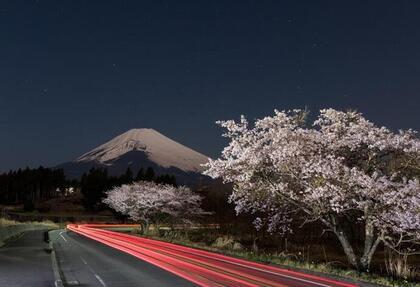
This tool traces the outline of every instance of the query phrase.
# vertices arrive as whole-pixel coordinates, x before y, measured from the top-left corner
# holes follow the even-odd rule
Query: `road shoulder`
[[[48,243],[44,239],[44,232],[48,230],[35,230],[25,232],[13,241],[8,241],[7,244],[0,248],[0,286],[16,287],[35,286],[54,286],[54,277],[51,265],[51,260]]]

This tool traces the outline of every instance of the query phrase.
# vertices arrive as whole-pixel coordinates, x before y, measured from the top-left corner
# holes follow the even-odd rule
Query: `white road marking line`
[[[60,237],[66,242],[68,242],[67,239],[61,234],[65,231],[63,231],[59,233]]]
[[[93,268],[91,268],[87,263],[86,265],[91,273],[95,274],[95,270],[94,272]]]
[[[68,242],[66,238],[62,235],[60,235],[65,242]]]
[[[82,261],[87,267],[91,273],[95,274],[95,272],[89,265],[86,260],[82,257],[80,257]]]
[[[106,287],[106,284],[105,283],[99,275],[95,274],[94,275],[99,282],[105,287]]]
[[[86,260],[82,257],[80,257],[82,261],[87,267],[89,270],[101,284],[101,285],[105,287],[107,286],[106,284],[101,277],[97,274],[95,272],[89,265]]]

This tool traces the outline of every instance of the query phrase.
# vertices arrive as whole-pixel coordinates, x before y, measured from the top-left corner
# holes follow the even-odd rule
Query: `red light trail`
[[[325,287],[329,286],[334,287],[355,287],[357,285],[332,279],[262,264],[223,255],[215,253],[174,244],[140,237],[103,229],[107,227],[125,227],[128,225],[82,224],[68,224],[67,229],[97,241],[143,260],[194,283],[200,286],[228,286],[243,287],[266,286],[280,287],[285,286],[299,286],[303,287],[312,286]]]

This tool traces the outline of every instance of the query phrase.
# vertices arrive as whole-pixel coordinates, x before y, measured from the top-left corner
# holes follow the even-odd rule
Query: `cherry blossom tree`
[[[395,133],[383,127],[378,127],[364,118],[361,114],[353,111],[343,112],[332,109],[320,110],[320,115],[312,125],[307,124],[306,112],[300,110],[286,111],[275,111],[275,115],[258,120],[251,126],[243,115],[238,123],[232,120],[218,122],[227,132],[223,135],[231,141],[218,160],[209,160],[204,173],[214,178],[221,178],[227,183],[233,183],[234,188],[229,200],[235,204],[237,213],[247,212],[264,216],[256,217],[254,223],[257,228],[266,228],[271,232],[289,232],[291,220],[300,216],[305,222],[321,222],[326,228],[334,233],[341,244],[350,264],[360,270],[368,270],[374,253],[381,242],[394,249],[402,245],[406,247],[419,242],[420,236],[420,141],[412,130]],[[364,246],[355,246],[348,226],[357,222],[363,226]]]
[[[188,223],[196,217],[206,214],[200,207],[202,197],[192,192],[188,187],[183,186],[179,187],[175,187],[171,185],[163,184],[159,184],[152,182],[141,181],[114,188],[106,193],[106,197],[103,202],[118,212],[128,216],[132,220],[140,223],[142,232],[147,233],[151,224],[157,227],[163,223],[175,224],[176,223]]]

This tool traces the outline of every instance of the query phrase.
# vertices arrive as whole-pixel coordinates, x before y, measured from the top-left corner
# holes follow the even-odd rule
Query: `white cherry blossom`
[[[255,226],[260,229],[264,225],[270,232],[279,231],[286,232],[292,215],[301,214],[306,221],[319,221],[336,234],[351,264],[360,269],[367,269],[380,241],[393,248],[402,243],[419,241],[420,224],[420,187],[418,178],[420,173],[420,141],[412,130],[395,133],[384,127],[378,127],[356,112],[343,112],[332,109],[320,110],[319,118],[311,125],[306,125],[305,112],[299,110],[287,111],[276,111],[273,116],[258,120],[251,126],[243,115],[238,123],[231,120],[218,122],[226,131],[224,136],[230,139],[230,143],[223,151],[221,157],[206,164],[206,174],[214,178],[222,178],[225,182],[234,184],[233,192],[230,197],[238,213],[245,212],[256,214]],[[357,256],[345,227],[349,220],[363,224],[365,232],[365,242],[363,256]]]
[[[116,187],[106,193],[106,197],[103,202],[115,210],[127,216],[134,221],[139,222],[142,226],[143,231],[147,231],[150,224],[158,225],[164,223],[172,224],[175,223],[186,223],[198,216],[206,214],[200,207],[202,197],[194,193],[187,187],[183,186],[179,187],[175,187],[171,185],[154,183],[154,182],[141,181]]]

